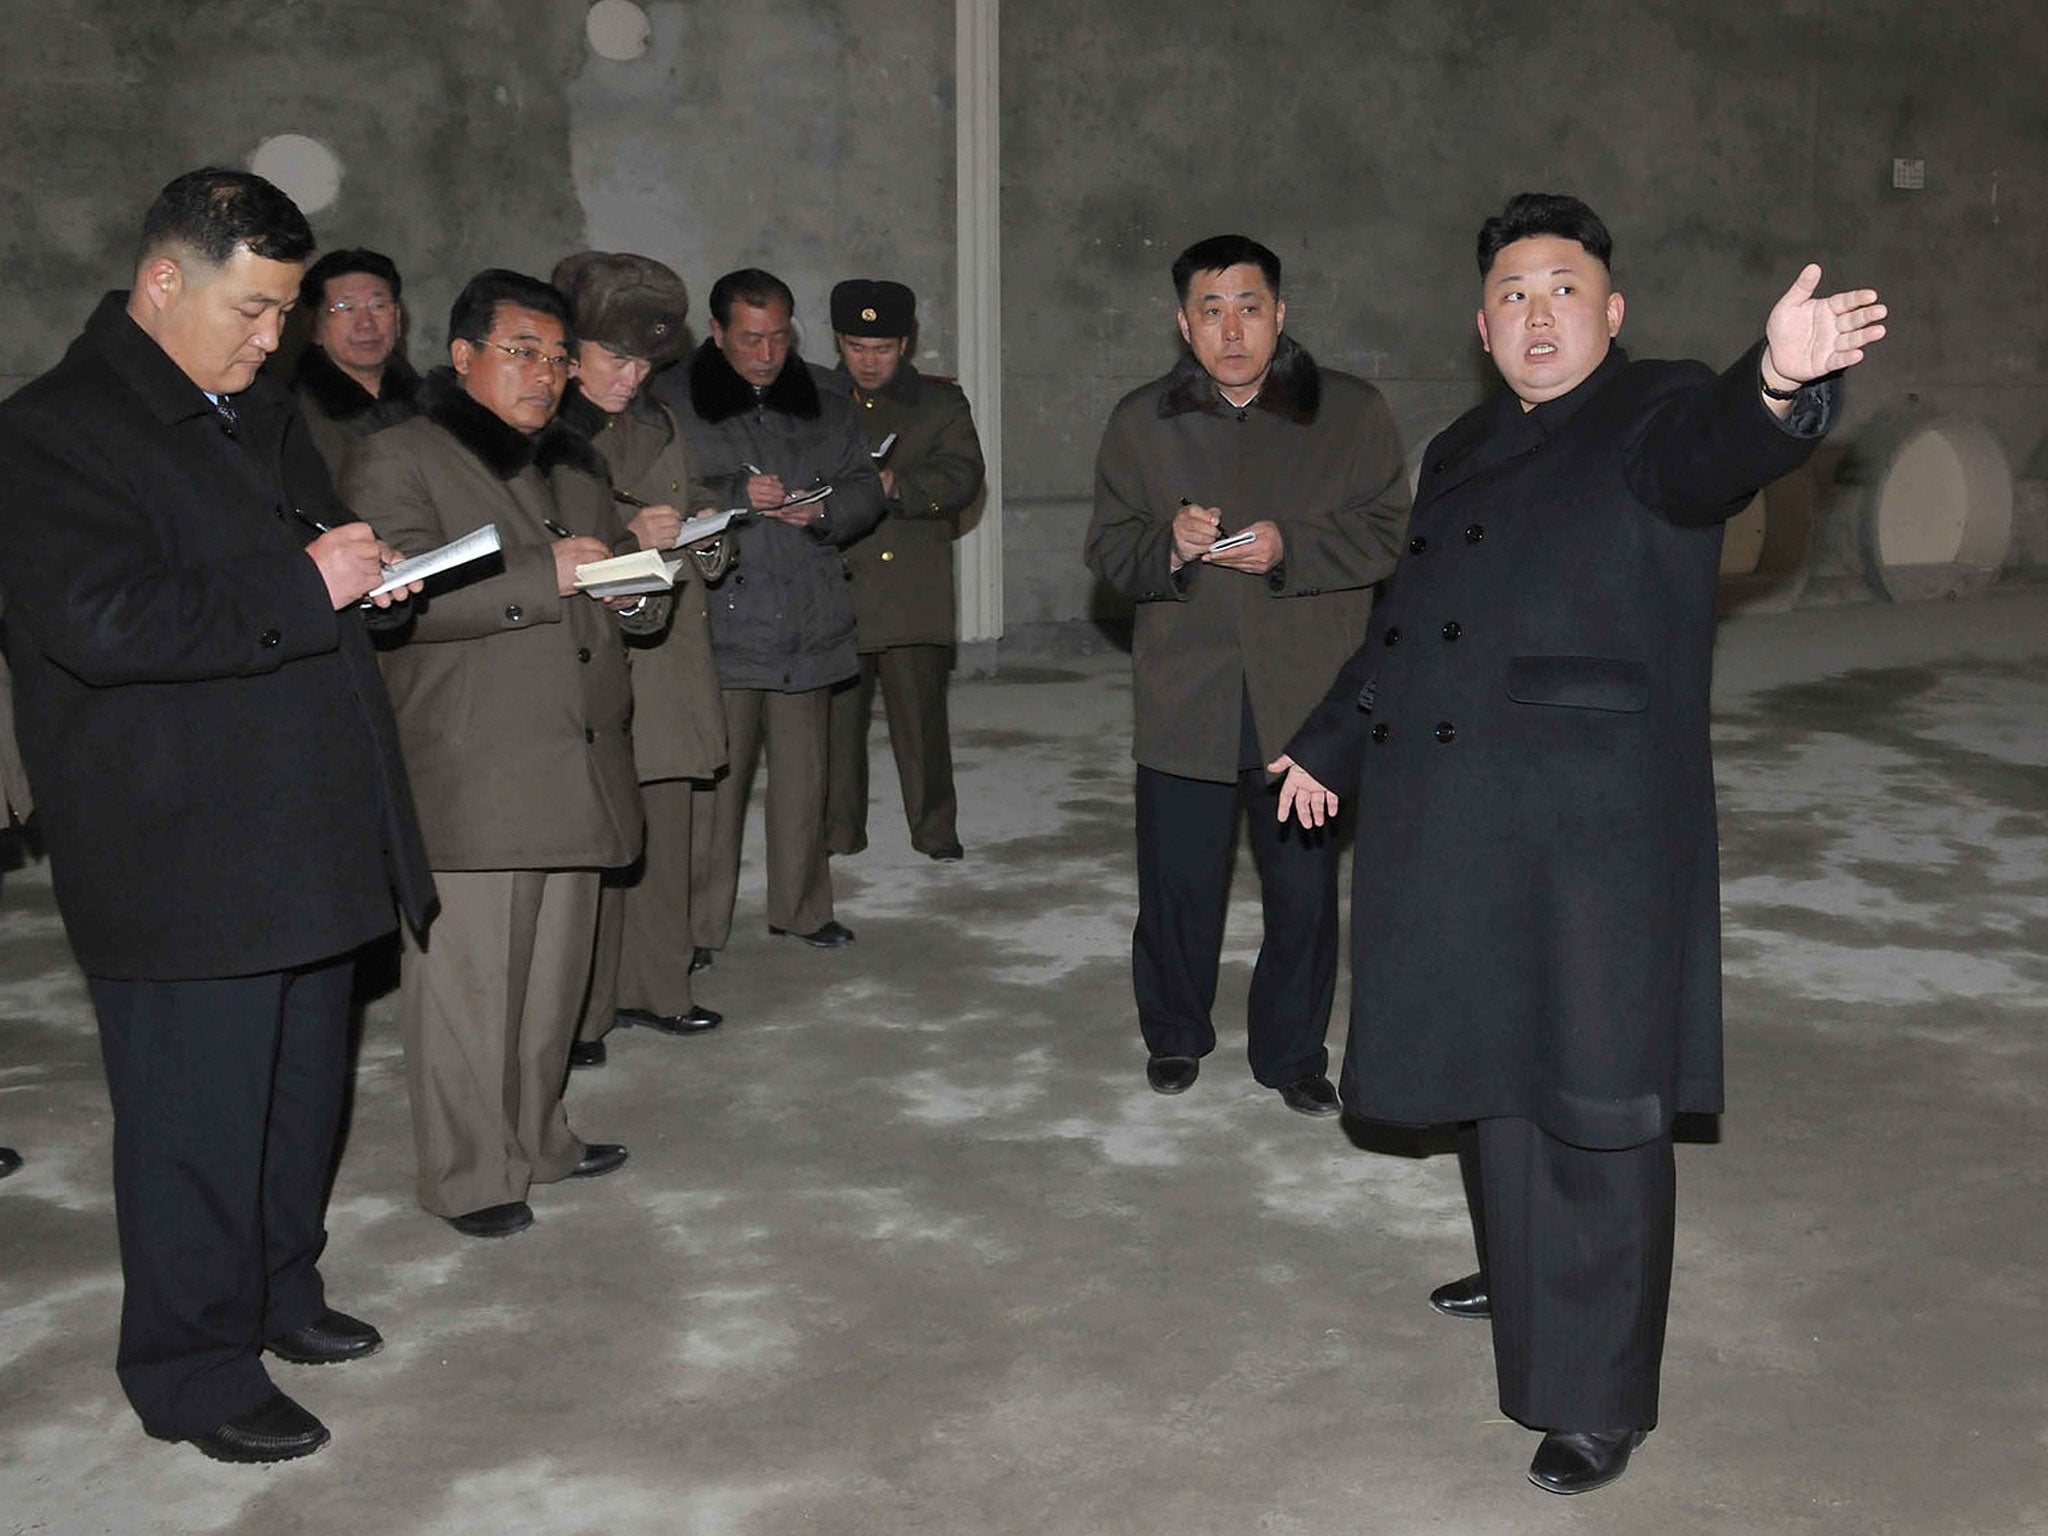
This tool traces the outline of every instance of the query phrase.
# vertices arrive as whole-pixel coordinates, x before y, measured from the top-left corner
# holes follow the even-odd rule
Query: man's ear
[[[1176,309],[1176,316],[1180,333],[1185,343],[1192,347],[1192,337],[1190,325],[1184,309]]]
[[[1275,308],[1276,324],[1276,332],[1284,331],[1286,312],[1286,305],[1284,300],[1276,300]]]
[[[1477,331],[1482,345],[1482,350],[1490,355],[1491,351],[1487,320],[1485,312],[1482,308],[1476,314]]]
[[[174,257],[160,253],[144,262],[138,272],[135,286],[154,313],[162,313],[177,299],[186,284],[184,271]]]
[[[466,377],[473,363],[476,350],[473,344],[466,339],[458,337],[450,341],[450,354],[451,364],[456,374],[461,377]]]
[[[1622,327],[1625,311],[1625,300],[1619,292],[1611,292],[1607,300],[1606,309],[1609,339],[1616,337]]]

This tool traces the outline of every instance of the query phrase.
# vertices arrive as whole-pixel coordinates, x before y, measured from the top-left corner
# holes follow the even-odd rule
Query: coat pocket
[[[1518,703],[1627,713],[1642,712],[1647,706],[1650,688],[1648,667],[1642,662],[1631,659],[1554,655],[1511,656],[1508,665],[1507,694]]]

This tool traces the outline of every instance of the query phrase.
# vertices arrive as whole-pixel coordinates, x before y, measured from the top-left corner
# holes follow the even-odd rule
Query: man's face
[[[381,372],[397,345],[402,313],[385,279],[355,271],[327,280],[312,330],[312,340],[338,365],[360,372]]]
[[[863,391],[872,393],[887,384],[896,371],[906,351],[907,338],[876,338],[852,336],[841,333],[836,338],[841,356],[856,386]]]
[[[1284,327],[1285,305],[1275,297],[1258,265],[1246,262],[1223,270],[1196,272],[1192,277],[1178,317],[1180,330],[1201,365],[1221,388],[1237,392],[1262,386]]]
[[[652,365],[649,360],[618,352],[601,343],[579,342],[574,371],[584,397],[609,414],[617,414],[626,408],[651,373]]]
[[[752,386],[766,389],[779,375],[788,357],[792,338],[790,308],[776,298],[767,307],[756,307],[736,299],[730,307],[730,323],[722,325],[714,318],[711,324],[713,342],[736,372]]]
[[[1623,321],[1624,298],[1613,290],[1607,267],[1573,239],[1543,234],[1515,242],[1499,252],[1483,284],[1483,304],[1477,318],[1480,339],[1509,387],[1526,408],[1564,395],[1586,379],[1602,362]]]
[[[200,388],[216,394],[235,394],[248,387],[265,360],[277,348],[285,315],[294,307],[302,263],[270,261],[239,245],[225,263],[213,268],[196,256],[159,255],[145,262],[137,279],[141,292],[131,297],[130,311],[186,375]]]
[[[553,417],[570,369],[563,325],[553,317],[514,304],[499,303],[486,339],[476,345],[459,337],[450,343],[451,362],[467,393],[509,425],[527,434],[539,430]]]

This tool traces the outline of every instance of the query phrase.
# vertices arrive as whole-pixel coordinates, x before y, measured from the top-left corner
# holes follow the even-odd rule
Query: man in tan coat
[[[1254,240],[1228,234],[1194,244],[1173,265],[1186,356],[1169,374],[1129,394],[1115,409],[1098,453],[1095,514],[1085,543],[1088,566],[1137,605],[1134,645],[1138,914],[1133,947],[1134,981],[1152,1088],[1164,1094],[1187,1090],[1216,1039],[1211,1019],[1238,820],[1247,809],[1263,902],[1264,934],[1247,1010],[1252,1075],[1301,1114],[1337,1114],[1324,1043],[1339,956],[1336,829],[1284,830],[1276,822],[1277,794],[1263,768],[1299,727],[1364,634],[1374,583],[1392,572],[1409,505],[1398,432],[1383,399],[1368,383],[1318,366],[1286,335],[1278,256]]]
[[[633,745],[648,830],[642,859],[605,877],[593,978],[570,1060],[572,1067],[600,1067],[607,1057],[605,1037],[613,1027],[636,1025],[672,1035],[700,1033],[721,1023],[721,1013],[698,1005],[693,997],[690,889],[693,792],[706,791],[726,759],[724,711],[707,626],[706,583],[725,574],[728,550],[722,537],[692,543],[689,558],[678,568],[668,625],[653,634],[629,636],[628,655],[634,700]],[[680,278],[664,264],[636,254],[583,251],[558,262],[551,278],[570,303],[576,331],[575,374],[560,412],[561,423],[587,437],[602,458],[617,506],[631,513],[625,547],[667,550],[676,547],[684,519],[711,506],[714,499],[695,479],[674,413],[643,390],[653,370],[678,358],[686,347],[687,292]]]
[[[881,478],[887,508],[878,527],[845,550],[856,622],[860,672],[851,686],[835,691],[831,702],[827,848],[836,856],[857,853],[867,845],[868,737],[875,691],[881,686],[912,846],[935,860],[961,859],[947,713],[947,687],[957,633],[952,551],[956,520],[981,487],[985,466],[967,398],[953,381],[920,374],[910,360],[915,324],[915,294],[902,283],[853,278],[834,287],[830,309],[842,367],[831,376],[849,394]]]
[[[503,558],[451,571],[428,588],[406,643],[384,656],[384,669],[442,907],[423,943],[408,940],[401,964],[400,1009],[413,1107],[421,1203],[467,1236],[505,1236],[531,1225],[528,1185],[608,1173],[626,1160],[623,1146],[582,1142],[569,1129],[561,1101],[570,1045],[591,974],[601,872],[637,858],[644,830],[630,737],[631,694],[617,616],[575,590],[575,566],[609,557],[623,532],[602,468],[584,439],[552,422],[571,366],[569,309],[556,289],[522,274],[490,269],[473,278],[456,300],[449,327],[452,369],[435,369],[421,386],[422,415],[367,438],[348,463],[343,496],[406,554],[419,554],[493,522],[503,543]]]

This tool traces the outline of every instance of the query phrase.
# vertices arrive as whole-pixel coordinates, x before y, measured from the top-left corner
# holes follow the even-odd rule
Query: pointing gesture
[[[1771,310],[1767,323],[1767,346],[1763,361],[1765,381],[1774,388],[1792,389],[1862,361],[1865,348],[1887,334],[1883,321],[1888,312],[1874,290],[1862,289],[1815,297],[1822,276],[1819,265],[1809,263]]]

